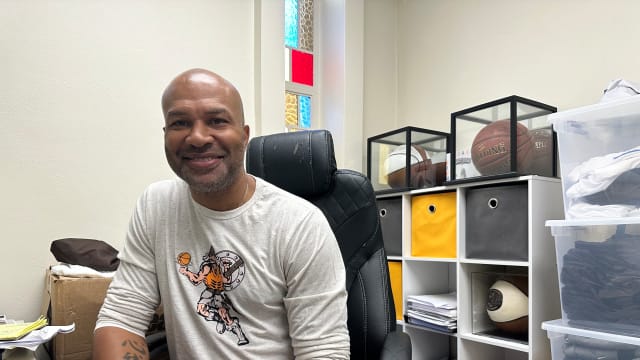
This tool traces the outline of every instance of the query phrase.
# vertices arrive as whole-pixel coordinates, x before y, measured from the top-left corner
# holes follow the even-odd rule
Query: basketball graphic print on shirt
[[[197,312],[207,321],[212,321],[216,323],[216,331],[220,334],[230,333],[237,337],[238,346],[250,343],[240,325],[240,320],[227,293],[241,284],[245,274],[244,260],[234,252],[227,250],[216,252],[212,245],[207,254],[202,257],[202,261],[197,272],[190,270],[189,266],[193,258],[189,252],[180,252],[176,257],[179,267],[179,273],[185,275],[194,286],[204,284],[205,288],[202,292],[197,303]]]

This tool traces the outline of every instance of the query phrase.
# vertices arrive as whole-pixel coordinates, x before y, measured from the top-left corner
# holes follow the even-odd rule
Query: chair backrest
[[[380,357],[385,336],[396,328],[395,310],[392,296],[387,263],[374,191],[368,178],[357,171],[337,169],[331,133],[325,130],[312,130],[255,137],[249,143],[246,160],[248,172],[292,193],[309,200],[321,209],[327,218],[339,243],[347,273],[346,286],[348,293],[348,324],[351,340],[351,359],[375,359]]]

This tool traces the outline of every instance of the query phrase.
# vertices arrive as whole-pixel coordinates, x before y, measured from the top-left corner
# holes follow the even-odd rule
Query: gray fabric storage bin
[[[528,192],[527,183],[473,188],[468,190],[466,196],[466,234],[465,241],[467,258],[493,259],[519,261],[528,261]]]
[[[388,256],[402,256],[402,198],[398,197],[399,198],[393,198],[377,199],[377,203],[379,212],[385,251]]]

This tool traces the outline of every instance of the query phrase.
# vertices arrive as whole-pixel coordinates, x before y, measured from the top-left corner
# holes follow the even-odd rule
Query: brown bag
[[[80,265],[92,268],[98,271],[115,271],[119,264],[118,251],[107,243],[100,240],[76,238],[64,238],[52,241],[50,250],[57,260],[69,264]]]

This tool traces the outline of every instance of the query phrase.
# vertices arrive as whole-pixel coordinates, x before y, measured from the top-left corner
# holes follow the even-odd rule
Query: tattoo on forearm
[[[122,347],[128,347],[127,351],[123,357],[123,360],[139,360],[145,358],[147,352],[146,349],[146,344],[140,344],[138,341],[126,340],[121,343]]]

